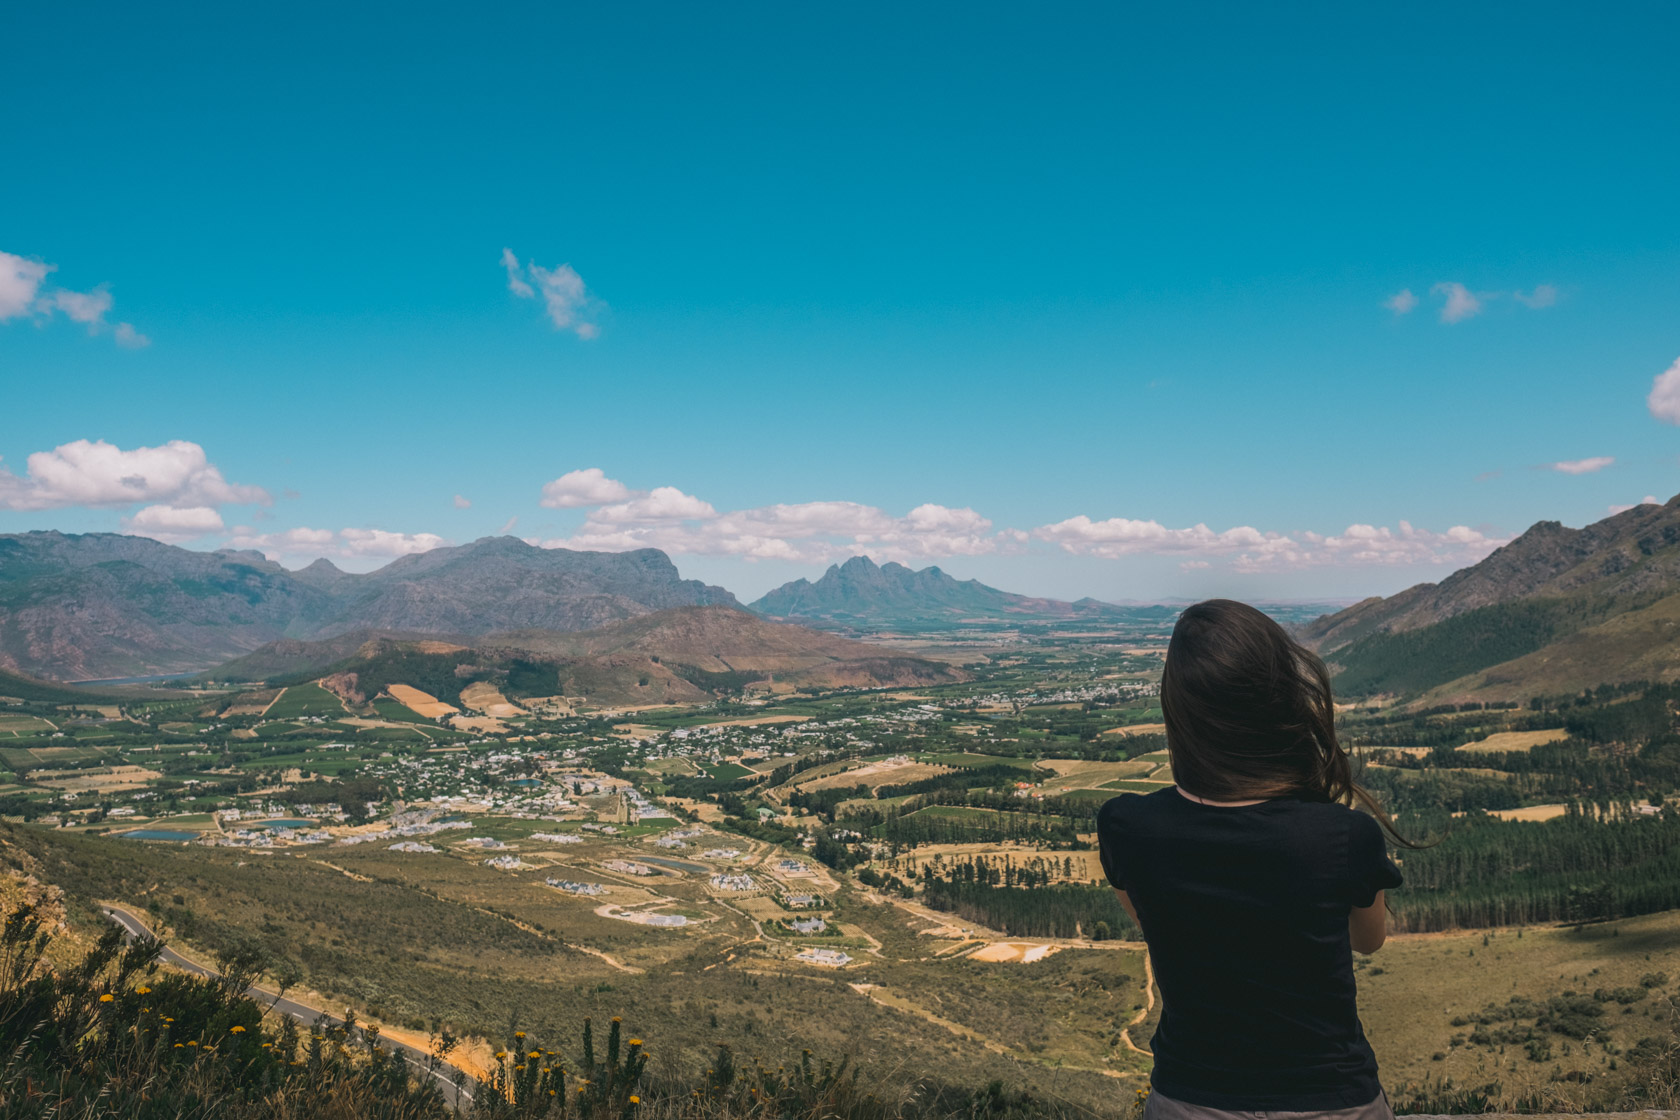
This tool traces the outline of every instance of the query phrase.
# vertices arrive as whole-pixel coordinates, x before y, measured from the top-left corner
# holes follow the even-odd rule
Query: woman
[[[1164,1007],[1152,1045],[1155,1062],[1146,1120],[1215,1120],[1235,1113],[1314,1112],[1349,1120],[1388,1120],[1393,1116],[1379,1083],[1377,1065],[1357,1015],[1351,953],[1377,952],[1386,936],[1384,891],[1401,885],[1401,873],[1386,854],[1384,831],[1404,845],[1372,797],[1353,781],[1349,757],[1336,739],[1331,688],[1324,664],[1260,611],[1239,602],[1212,599],[1186,609],[1175,626],[1164,666],[1161,699],[1175,785],[1148,795],[1125,794],[1103,805],[1098,822],[1100,853],[1108,877],[1148,943]]]

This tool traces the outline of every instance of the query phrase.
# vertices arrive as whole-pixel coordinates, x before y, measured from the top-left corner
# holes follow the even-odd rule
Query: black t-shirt
[[[1373,817],[1344,806],[1286,797],[1238,808],[1202,805],[1168,787],[1148,795],[1125,794],[1104,804],[1098,818],[1099,853],[1111,884],[1128,892],[1149,946],[1164,1009],[1153,1042],[1153,1087],[1165,1096],[1190,1104],[1245,1111],[1308,1111],[1362,1106],[1380,1094],[1376,1061],[1358,1018],[1348,925],[1350,907],[1370,905],[1379,890],[1400,886],[1402,875],[1386,853],[1382,832]]]

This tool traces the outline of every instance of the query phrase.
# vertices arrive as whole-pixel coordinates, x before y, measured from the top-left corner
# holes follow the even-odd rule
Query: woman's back
[[[1126,892],[1146,935],[1165,1007],[1153,1043],[1156,1091],[1181,1102],[1244,1111],[1306,1111],[1361,1106],[1380,1095],[1376,1062],[1358,1021],[1348,925],[1351,908],[1371,905],[1377,892],[1400,883],[1375,819],[1343,806],[1287,796],[1242,806],[1205,805],[1170,787],[1146,796],[1124,795],[1105,804],[1097,822],[1101,854],[1111,884]]]

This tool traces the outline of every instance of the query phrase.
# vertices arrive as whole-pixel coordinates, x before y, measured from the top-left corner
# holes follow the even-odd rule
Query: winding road
[[[405,1060],[421,1075],[436,1079],[447,1101],[455,1105],[471,1100],[476,1082],[463,1072],[464,1081],[459,1085],[441,1070],[433,1067],[432,1057],[427,1051],[387,1037],[381,1037],[379,1041]],[[264,1004],[277,1013],[287,1015],[308,1026],[320,1021],[339,1027],[346,1025],[344,1019],[321,1009],[292,1000],[278,993],[255,986],[246,989],[246,996]],[[130,939],[141,936],[156,937],[140,916],[127,908],[112,903],[99,907],[106,917],[123,927]],[[161,950],[160,959],[173,967],[190,974],[212,979],[221,978],[217,971],[187,958],[166,945]]]

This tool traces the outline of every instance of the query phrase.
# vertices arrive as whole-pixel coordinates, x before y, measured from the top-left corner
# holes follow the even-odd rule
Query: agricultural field
[[[317,684],[310,683],[286,688],[264,713],[269,719],[277,721],[295,719],[308,716],[334,718],[347,714],[342,701],[335,695]]]

